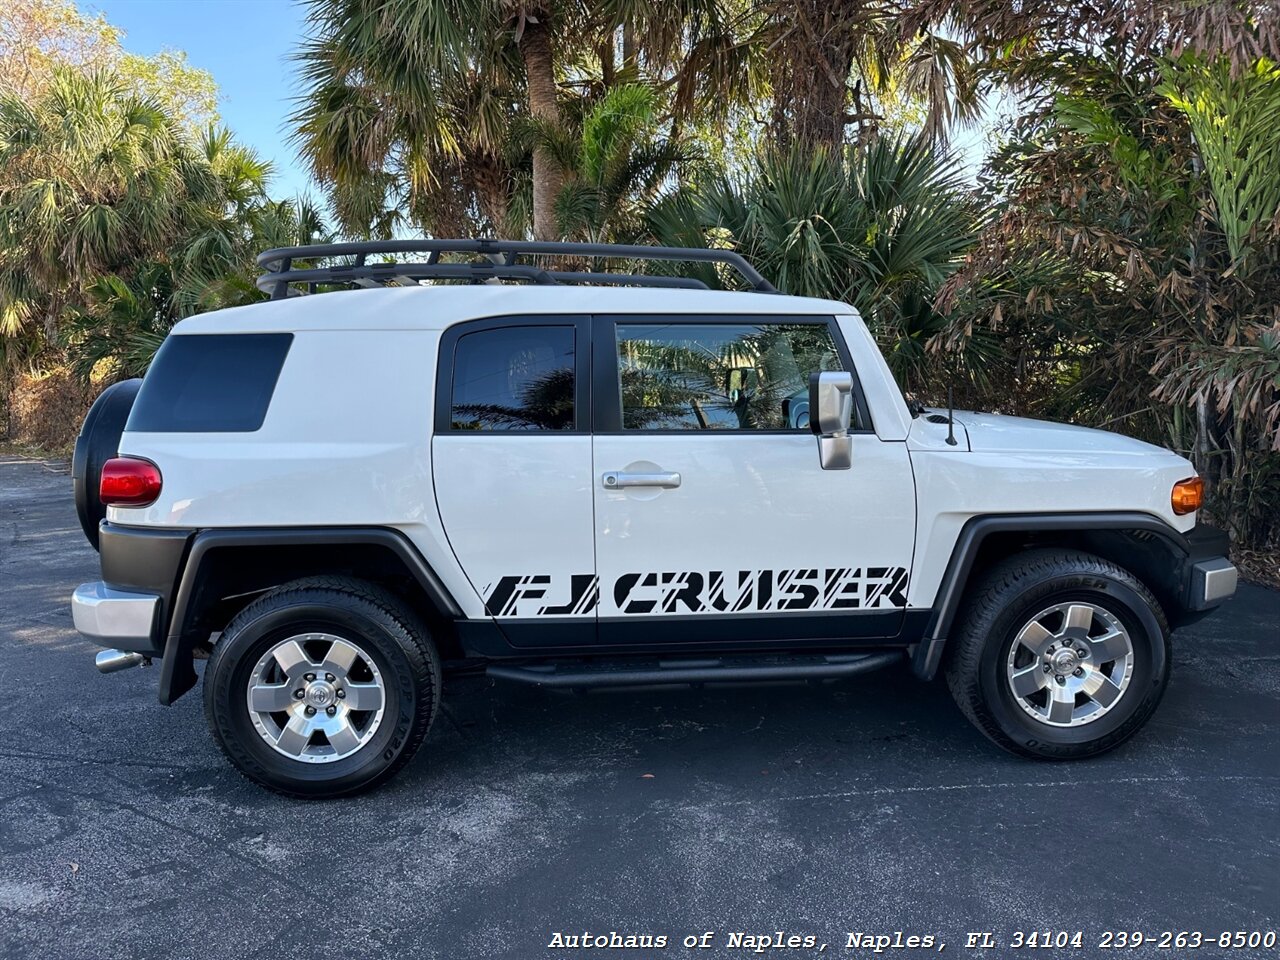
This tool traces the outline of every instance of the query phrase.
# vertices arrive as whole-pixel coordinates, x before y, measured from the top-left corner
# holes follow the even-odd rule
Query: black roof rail
[[[689,277],[553,269],[517,262],[520,257],[547,256],[654,260],[722,264],[734,268],[755,291],[775,293],[777,289],[740,254],[726,250],[635,245],[481,239],[422,239],[334,243],[275,248],[258,255],[257,262],[265,271],[256,281],[258,288],[276,300],[290,295],[290,284],[304,284],[310,293],[320,284],[350,284],[370,286],[434,279],[457,279],[481,282],[497,278],[544,284],[579,283],[706,289],[704,281]],[[425,261],[367,263],[369,255],[398,255],[427,253]],[[485,259],[461,263],[440,263],[440,255],[446,253],[476,254]],[[294,268],[294,260],[327,260],[350,257],[351,263]]]

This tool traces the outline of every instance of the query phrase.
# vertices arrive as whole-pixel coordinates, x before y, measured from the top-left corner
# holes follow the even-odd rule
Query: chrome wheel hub
[[[1133,645],[1127,630],[1113,614],[1095,603],[1076,601],[1054,605],[1033,616],[1018,632],[1007,657],[1006,678],[1018,706],[1041,723],[1061,727],[1079,726],[1095,721],[1111,710],[1129,687],[1133,665]]]
[[[304,702],[317,709],[323,709],[337,702],[336,688],[326,681],[315,681],[307,685],[304,689]]]
[[[1068,649],[1060,651],[1053,656],[1052,665],[1054,672],[1065,675],[1074,672],[1081,659],[1074,651]]]
[[[280,641],[263,654],[252,671],[246,691],[246,703],[253,725],[265,742],[282,755],[305,763],[326,763],[344,759],[361,749],[372,739],[382,721],[386,695],[384,680],[373,658],[355,642],[328,633],[304,633]]]

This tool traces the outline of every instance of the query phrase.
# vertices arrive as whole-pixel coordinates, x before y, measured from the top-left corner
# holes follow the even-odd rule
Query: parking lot
[[[75,584],[97,577],[97,558],[77,527],[68,476],[55,465],[13,460],[0,463],[0,954],[6,957],[291,957],[520,958],[569,955],[546,949],[554,933],[664,933],[667,951],[575,951],[644,957],[683,954],[682,937],[707,931],[812,934],[840,956],[851,931],[937,935],[958,954],[966,931],[1083,930],[1086,950],[1107,930],[1276,930],[1280,918],[1280,593],[1246,585],[1225,612],[1176,635],[1173,684],[1157,716],[1138,738],[1104,758],[1071,765],[1036,764],[1003,755],[961,719],[942,684],[920,685],[903,672],[885,672],[829,685],[560,694],[464,676],[446,684],[445,705],[425,748],[394,782],[370,795],[345,801],[306,804],[271,795],[238,778],[208,737],[198,694],[165,709],[156,702],[154,669],[102,676],[92,666],[94,648],[73,632],[67,599]]]

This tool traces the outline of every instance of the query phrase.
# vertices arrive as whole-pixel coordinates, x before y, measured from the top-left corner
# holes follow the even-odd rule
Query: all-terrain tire
[[[207,722],[222,752],[243,775],[264,787],[291,796],[312,798],[348,795],[373,787],[391,777],[412,758],[426,737],[439,705],[441,681],[440,659],[424,624],[402,600],[376,585],[346,577],[314,577],[287,583],[264,594],[239,613],[224,630],[214,648],[205,673],[204,700]],[[379,723],[354,752],[339,759],[297,759],[279,752],[260,731],[248,701],[249,684],[263,657],[281,642],[296,637],[336,637],[357,647],[369,660],[364,669],[376,668],[383,687]],[[330,700],[339,711],[344,703]]]
[[[962,609],[948,647],[945,674],[949,688],[962,713],[993,742],[1018,755],[1039,759],[1067,760],[1094,756],[1118,746],[1139,730],[1157,707],[1167,686],[1171,663],[1171,643],[1166,618],[1157,600],[1135,576],[1115,564],[1088,553],[1064,549],[1036,549],[1017,554],[998,563],[985,576]],[[1053,725],[1033,715],[1013,690],[1011,652],[1020,632],[1042,611],[1074,603],[1091,606],[1127,631],[1132,653],[1132,664],[1124,690],[1102,714],[1074,725]],[[1049,661],[1036,660],[1029,651],[1021,649],[1014,654],[1046,672],[1046,689],[1059,679]],[[1079,695],[1086,707],[1089,698]]]

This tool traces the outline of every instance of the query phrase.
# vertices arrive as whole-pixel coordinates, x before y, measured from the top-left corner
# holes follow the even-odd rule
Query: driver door
[[[854,369],[834,318],[806,316],[665,317],[601,316],[594,318],[593,353],[595,549],[600,588],[598,638],[601,647],[678,650],[685,645],[836,647],[895,636],[902,630],[915,524],[914,483],[905,443],[879,441],[854,376],[856,401],[852,470],[823,470],[808,422],[808,382],[811,371]]]

